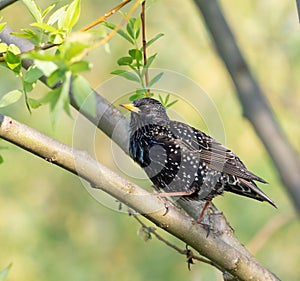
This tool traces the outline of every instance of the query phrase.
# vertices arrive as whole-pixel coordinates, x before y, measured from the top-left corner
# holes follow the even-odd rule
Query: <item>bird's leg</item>
[[[188,196],[194,193],[194,190],[190,190],[192,191],[172,192],[162,192],[155,194],[155,196],[162,200],[164,204],[166,210],[164,214],[162,215],[164,216],[168,213],[170,204],[170,201],[169,201],[164,198],[169,197],[184,196]],[[153,188],[156,190],[158,190],[155,187]]]
[[[208,208],[211,202],[210,200],[207,200],[204,205],[199,216],[197,220],[197,223],[200,224],[204,216],[205,212]]]
[[[210,223],[208,223],[202,222],[202,221],[204,217],[205,213],[209,207],[211,202],[211,200],[207,200],[204,205],[199,216],[197,220],[197,223],[202,225],[207,231],[207,233],[206,237],[208,237],[210,233],[211,228],[210,227]]]
[[[159,197],[160,193],[156,193],[155,196],[160,199],[163,203],[165,208],[165,214],[164,212],[163,216],[167,215],[169,211],[169,207],[171,206],[171,202],[169,201],[165,198],[167,196],[160,196]],[[159,192],[159,190],[155,185],[151,186],[153,187],[155,191]]]
[[[183,196],[188,196],[194,193],[194,191],[190,191],[188,192],[184,191],[182,192],[165,192],[156,194],[156,196],[162,200],[165,204],[166,212],[163,214],[165,215],[167,214],[169,210],[170,202],[162,198],[170,197]]]

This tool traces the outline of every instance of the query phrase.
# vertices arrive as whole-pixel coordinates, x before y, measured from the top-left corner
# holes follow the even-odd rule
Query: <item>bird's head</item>
[[[154,124],[159,124],[170,119],[167,115],[165,107],[158,101],[154,99],[150,98],[140,98],[142,99],[135,100],[133,103],[129,104],[121,104],[121,106],[125,108],[130,111],[131,111],[131,125],[139,125]]]

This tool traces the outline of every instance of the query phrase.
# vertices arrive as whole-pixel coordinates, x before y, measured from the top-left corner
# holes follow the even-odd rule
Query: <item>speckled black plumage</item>
[[[258,188],[254,181],[266,183],[263,179],[251,173],[234,153],[212,138],[204,133],[186,124],[176,121],[170,120],[165,109],[160,102],[151,98],[143,98],[135,101],[131,106],[122,105],[131,111],[130,130],[130,155],[145,171],[155,186],[161,191],[165,193],[176,192],[186,193],[185,199],[190,200],[198,200],[209,201],[226,191],[249,197],[261,201],[266,201],[275,206],[274,202]]]

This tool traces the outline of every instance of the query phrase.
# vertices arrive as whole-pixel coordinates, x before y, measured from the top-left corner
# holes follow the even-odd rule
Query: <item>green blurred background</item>
[[[0,194],[0,268],[13,264],[7,280],[74,280],[105,280],[109,281],[170,280],[222,280],[220,274],[208,266],[197,262],[189,273],[184,258],[154,239],[145,242],[136,234],[140,225],[126,214],[114,211],[95,200],[86,190],[79,179],[65,171],[1,140],[1,143],[9,148],[0,152],[6,160],[0,168],[1,183]],[[251,243],[258,247],[255,254],[258,260],[284,280],[300,280],[300,246],[299,239],[300,225],[294,209],[264,148],[250,125],[242,116],[241,108],[226,70],[215,53],[208,33],[192,1],[168,1],[154,1],[147,11],[147,31],[149,38],[162,31],[165,35],[150,50],[159,53],[154,66],[179,72],[194,80],[210,95],[220,113],[226,134],[226,145],[241,157],[249,169],[266,179],[270,184],[263,189],[277,204],[278,210],[264,204],[232,195],[217,198],[214,202],[225,214],[240,240],[246,245]],[[252,69],[265,92],[281,126],[298,153],[300,153],[300,132],[299,121],[300,99],[300,34],[295,1],[231,1],[221,1],[225,14]],[[73,120],[63,114],[54,130],[50,125],[48,108],[42,107],[29,115],[21,101],[2,112],[72,146],[75,111]],[[117,68],[116,59],[128,52],[122,38],[114,37],[109,45],[110,52],[101,47],[88,56],[94,66],[93,70],[85,75],[94,88],[111,78],[110,72]],[[28,26],[32,20],[20,1],[0,13],[10,26],[17,30]],[[78,28],[102,15],[119,1],[86,1],[82,3],[83,16]],[[101,133],[97,133],[96,142],[98,159],[117,171],[112,155],[110,140]],[[1,95],[18,87],[15,77],[0,67]],[[46,86],[38,85],[31,96],[38,97],[47,91]],[[205,130],[201,122],[195,118],[188,120],[191,124]],[[160,231],[162,235],[183,248],[184,244]],[[44,8],[53,3],[49,1],[37,1]],[[183,116],[189,116],[189,111],[177,106]],[[265,226],[267,234],[255,236]],[[109,20],[117,23],[120,17],[116,15]],[[148,188],[150,183],[146,181],[140,185]]]

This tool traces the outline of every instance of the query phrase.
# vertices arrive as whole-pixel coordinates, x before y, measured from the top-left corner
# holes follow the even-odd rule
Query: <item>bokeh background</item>
[[[220,274],[207,265],[196,263],[189,272],[184,258],[154,239],[145,242],[137,233],[140,226],[124,212],[118,212],[101,204],[88,193],[79,179],[65,171],[1,140],[0,145],[8,147],[0,152],[6,161],[0,167],[0,269],[12,264],[7,280],[74,280],[138,281],[143,280],[197,280],[202,281],[221,280]],[[277,210],[265,204],[232,195],[217,198],[214,202],[225,214],[240,240],[250,246],[258,260],[284,280],[299,281],[300,267],[299,220],[274,167],[264,148],[249,123],[244,119],[229,76],[215,52],[208,33],[192,1],[153,1],[147,11],[147,33],[149,38],[160,32],[166,35],[151,47],[151,52],[159,52],[154,67],[163,68],[181,73],[194,80],[209,94],[220,114],[226,135],[226,145],[242,158],[248,168],[266,179],[270,184],[263,189],[277,203]],[[224,12],[251,67],[266,94],[280,124],[299,155],[300,153],[300,129],[299,125],[300,95],[300,42],[299,27],[295,1],[238,1],[221,1]],[[51,125],[48,108],[42,107],[28,114],[22,100],[16,104],[0,111],[72,146],[73,130],[77,112],[73,112],[73,119],[63,114],[54,129]],[[95,89],[113,76],[109,73],[117,68],[116,59],[126,54],[128,46],[120,37],[114,37],[108,46],[97,49],[87,58],[94,64],[93,71],[84,75]],[[19,1],[0,13],[14,30],[26,27],[32,20],[23,3]],[[85,0],[82,4],[83,13],[78,28],[102,15],[119,2]],[[95,138],[98,160],[117,171],[112,155],[111,141],[99,131]],[[0,95],[19,87],[17,79],[4,68],[0,68]],[[177,104],[173,109],[187,118],[190,124],[205,130],[205,125],[197,117],[191,118],[189,109]],[[48,91],[44,85],[38,85],[31,96],[38,97]],[[160,230],[162,235],[183,248],[184,244]],[[53,2],[43,0],[36,3],[45,8]],[[121,19],[118,14],[109,19],[116,23]],[[150,185],[148,181],[138,182],[147,189]],[[67,2],[60,1],[59,6]]]

